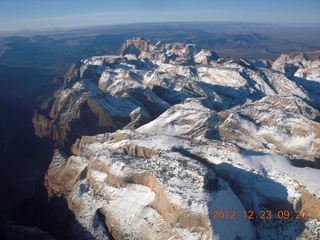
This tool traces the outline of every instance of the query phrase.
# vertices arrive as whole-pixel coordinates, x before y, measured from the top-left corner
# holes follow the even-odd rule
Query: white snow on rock
[[[205,134],[207,128],[214,128],[219,120],[219,118],[217,114],[209,109],[204,107],[197,102],[190,99],[191,100],[181,104],[175,105],[160,116],[155,120],[139,128],[137,131],[140,132],[152,134],[161,134],[173,136],[196,136],[200,134]]]
[[[83,60],[66,81],[66,87],[56,92],[56,100],[50,114],[53,121],[62,123],[68,116],[79,117],[82,113],[79,109],[85,101],[98,119],[94,124],[110,124],[113,128],[112,132],[90,136],[84,136],[72,146],[72,155],[68,157],[60,151],[56,151],[47,173],[45,181],[50,196],[63,196],[81,225],[97,239],[107,239],[110,234],[116,239],[301,239],[320,233],[320,171],[318,166],[320,157],[319,60],[310,60],[306,54],[294,56],[283,55],[272,64],[265,60],[219,59],[213,51],[201,50],[195,45],[178,43],[164,44],[159,42],[154,46],[144,39],[138,38],[125,42],[121,56],[96,56]],[[308,211],[309,218],[299,221],[293,218],[285,220],[277,219],[277,215],[280,210],[297,211]],[[261,211],[269,210],[273,216],[272,220],[260,219]],[[247,219],[250,210],[255,212],[254,219]]]

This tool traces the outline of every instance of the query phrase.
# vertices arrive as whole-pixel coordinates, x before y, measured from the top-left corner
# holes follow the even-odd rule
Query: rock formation
[[[320,158],[319,67],[318,60],[302,54],[294,57],[283,55],[272,64],[264,60],[224,59],[218,57],[213,51],[203,50],[192,44],[172,43],[163,44],[159,42],[154,45],[143,39],[137,38],[126,41],[119,50],[120,56],[96,56],[81,61],[66,74],[63,87],[57,92],[49,116],[35,115],[33,121],[38,136],[50,136],[63,145],[71,146],[71,154],[56,150],[45,178],[45,184],[51,197],[58,196],[63,197],[81,225],[96,239],[106,239],[111,236],[116,239],[266,239],[271,230],[275,239],[284,239],[288,231],[292,239],[302,239],[307,235],[313,236],[320,232],[319,204],[320,194],[318,162]],[[309,217],[299,220],[294,218],[302,211],[307,212]],[[291,217],[285,220],[281,219],[281,211],[290,211]],[[271,221],[266,219],[265,211],[270,211]],[[303,226],[313,226],[312,230]]]

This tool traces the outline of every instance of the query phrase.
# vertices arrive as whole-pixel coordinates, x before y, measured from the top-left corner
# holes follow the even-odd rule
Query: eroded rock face
[[[301,193],[302,193],[301,198],[302,209],[306,211],[308,215],[312,218],[320,219],[320,213],[319,215],[320,209],[320,199],[315,196],[304,190],[302,190]]]
[[[221,120],[217,113],[203,106],[202,106],[200,102],[194,99],[190,99],[181,104],[176,104],[163,114],[153,121],[140,127],[137,131],[152,134],[164,134],[170,136],[177,136],[198,137],[202,136],[207,137],[215,134],[217,131],[216,127]]]
[[[115,112],[113,107],[109,102],[113,100],[111,96],[102,96],[98,89],[91,81],[83,80],[83,81],[75,83],[71,89],[62,90],[56,94],[56,99],[52,107],[50,114],[50,119],[43,116],[35,115],[33,120],[36,131],[39,137],[46,136],[52,136],[52,139],[57,141],[58,146],[62,147],[67,143],[73,142],[77,138],[86,133],[93,134],[102,131],[113,131],[117,128],[122,127],[129,123],[130,121],[129,117],[124,114],[118,114],[121,110]]]
[[[52,138],[53,140],[57,140],[52,132],[54,132],[53,129],[53,125],[52,123],[46,116],[38,114],[39,113],[35,112],[32,121],[35,130],[35,134],[41,138],[44,137]]]
[[[319,119],[320,112],[308,105],[300,99],[292,97],[288,98],[270,97],[266,97],[253,103],[248,103],[239,108],[232,109],[220,114],[226,118],[224,122],[220,127],[220,133],[221,137],[238,145],[243,148],[257,151],[272,152],[274,151],[282,155],[286,155],[292,158],[314,160],[319,158],[320,142],[320,124],[312,120]]]
[[[50,136],[59,142],[57,146],[62,146],[67,142],[71,144],[76,138],[84,134],[94,134],[93,128],[97,128],[96,132],[107,131],[113,131],[120,128],[137,128],[158,116],[172,105],[183,102],[188,98],[196,98],[201,99],[203,105],[217,111],[243,104],[248,100],[256,101],[265,96],[281,94],[287,96],[295,95],[305,100],[314,107],[318,105],[320,97],[317,91],[318,86],[309,84],[296,79],[292,81],[283,74],[270,70],[267,64],[263,64],[262,61],[228,60],[219,59],[215,52],[198,49],[195,45],[178,43],[164,44],[160,42],[153,46],[144,39],[132,39],[123,44],[124,49],[130,45],[134,46],[142,53],[138,56],[129,53],[118,56],[98,56],[89,58],[75,64],[64,76],[64,87],[56,93],[56,100],[51,110],[50,117],[35,116],[34,121],[36,131],[39,136]],[[114,98],[106,103],[121,108],[130,108],[130,113],[124,109],[125,115],[109,113],[107,118],[104,113],[105,108],[101,106],[94,106],[96,101],[81,95],[86,91],[99,95],[97,98],[111,99],[109,92]],[[82,80],[89,80],[101,89],[77,91],[75,85]],[[282,56],[273,65],[293,64],[297,66],[296,62],[299,58],[292,59],[288,56]],[[90,122],[91,130],[82,120],[77,108],[84,107],[83,118]],[[309,69],[317,63],[316,61],[304,63],[303,69]],[[141,107],[139,120],[133,117],[133,113]],[[73,113],[62,113],[67,110],[73,108]],[[102,116],[98,121],[92,120],[95,116]],[[87,81],[85,85],[89,85]]]
[[[315,51],[313,52],[303,53],[287,55],[283,55],[278,59],[277,59],[273,65],[274,69],[280,68],[280,71],[285,72],[290,75],[291,79],[307,90],[310,101],[308,103],[319,110],[320,110],[319,106],[320,104],[319,100],[320,98],[319,90],[320,90],[319,84],[320,78],[320,59],[319,61],[320,51]]]
[[[99,238],[108,234],[101,227],[106,224],[109,233],[116,239],[131,239],[139,236],[143,239],[167,239],[171,237],[182,239],[189,237],[196,239],[218,239],[225,235],[232,239],[238,237],[255,240],[255,227],[261,228],[258,222],[254,225],[247,219],[243,219],[243,209],[252,209],[257,212],[266,207],[276,215],[278,211],[285,209],[291,210],[308,211],[311,218],[319,218],[309,205],[318,206],[317,196],[309,193],[315,190],[301,188],[304,176],[294,180],[295,172],[287,167],[285,158],[273,155],[253,158],[241,152],[234,146],[210,140],[198,142],[192,139],[184,139],[157,134],[152,136],[141,131],[124,130],[109,134],[104,134],[91,137],[83,137],[73,148],[75,155],[68,158],[57,150],[46,176],[46,186],[51,195],[63,195],[69,203],[69,207],[86,230]],[[234,209],[240,219],[212,219],[213,209]],[[269,161],[274,161],[274,157],[284,169],[270,168]],[[286,228],[301,230],[295,222],[286,222]],[[91,227],[92,220],[94,225],[100,226],[100,230]],[[255,160],[262,161],[259,168]],[[264,175],[265,171],[269,171],[268,177]],[[270,221],[270,227],[274,222]]]
[[[212,62],[210,61],[218,60],[219,58],[217,54],[214,51],[202,50],[194,56],[194,60],[196,63],[209,64]]]
[[[72,156],[57,150],[47,172],[45,182],[50,196],[60,196],[65,198],[81,225],[97,239],[107,239],[111,234],[114,239],[267,239],[270,229],[274,229],[275,239],[287,238],[285,228],[290,229],[290,238],[298,239],[313,231],[304,227],[309,225],[320,231],[318,210],[320,195],[318,162],[320,157],[320,127],[318,69],[318,60],[304,55],[291,56],[283,55],[273,65],[264,60],[220,59],[214,52],[199,49],[193,44],[174,43],[153,45],[143,39],[132,39],[125,42],[120,50],[121,56],[97,56],[83,60],[66,74],[64,87],[58,91],[49,116],[34,115],[34,123],[38,136],[49,136],[61,143],[70,142]],[[275,220],[269,221],[250,221],[244,211],[252,210],[257,214],[263,209],[271,210],[273,216],[277,216],[279,210],[308,211],[310,218],[300,222]],[[226,217],[233,208],[236,218]],[[217,214],[214,210],[223,211]]]
[[[50,113],[50,119],[44,116],[36,114],[33,119],[36,134],[40,137],[50,137],[57,142],[57,146],[63,147],[72,143],[79,137],[85,134],[95,134],[99,132],[111,132],[126,127],[138,127],[156,117],[166,110],[170,105],[163,101],[151,91],[145,87],[135,82],[118,82],[110,88],[108,93],[103,93],[98,87],[88,80],[77,82],[69,89],[60,90],[57,94]]]
[[[149,42],[142,38],[135,38],[127,40],[125,43],[124,42],[118,52],[123,55],[129,54],[133,54],[137,56],[139,56],[141,52],[147,52],[149,49]]]
[[[115,239],[130,239],[138,237],[144,239],[167,239],[171,237],[182,239],[189,237],[196,239],[217,239],[223,233],[233,239],[237,236],[248,239],[254,239],[254,228],[248,219],[244,221],[239,219],[227,221],[228,226],[232,225],[234,230],[230,232],[225,231],[227,226],[221,227],[217,222],[211,220],[212,210],[220,205],[226,208],[232,208],[241,213],[245,208],[224,180],[217,177],[212,169],[204,166],[196,160],[171,151],[171,147],[177,144],[162,146],[161,142],[165,143],[170,139],[153,138],[130,131],[117,132],[104,138],[100,143],[92,141],[95,137],[87,141],[82,139],[76,150],[79,156],[73,156],[67,159],[57,150],[46,176],[46,185],[51,194],[63,194],[69,202],[69,206],[80,220],[84,219],[83,215],[94,215],[97,210],[104,216],[105,222],[110,232]],[[97,194],[105,202],[103,206],[84,212],[85,205],[97,206],[85,200],[87,195]],[[220,203],[223,198],[228,198],[228,203]],[[181,144],[179,139],[171,138],[170,140]],[[122,135],[126,133],[127,137],[120,138],[116,135]],[[139,142],[142,137],[143,141]]]

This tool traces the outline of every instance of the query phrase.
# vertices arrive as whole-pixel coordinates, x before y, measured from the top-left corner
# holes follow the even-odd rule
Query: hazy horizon
[[[82,0],[74,1],[54,1],[46,0],[42,1],[32,0],[27,1],[15,0],[11,1],[5,0],[0,2],[0,31],[17,31],[43,29],[64,28],[78,28],[96,26],[153,23],[188,22],[228,22],[251,23],[269,23],[287,25],[297,24],[302,25],[320,25],[320,1],[314,0],[305,1],[301,0],[294,0],[290,1],[286,0],[280,1],[273,0],[265,1],[256,1],[248,0],[238,1],[234,0],[226,1],[198,1],[192,0],[160,1],[134,0],[136,1],[122,0],[116,2],[95,0],[91,1]]]

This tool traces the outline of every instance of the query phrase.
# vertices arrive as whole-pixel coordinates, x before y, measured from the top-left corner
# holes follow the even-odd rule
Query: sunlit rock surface
[[[126,40],[116,56],[97,56],[82,60],[65,75],[63,87],[56,93],[49,117],[36,113],[33,120],[37,135],[51,137],[62,146],[71,146],[65,154],[62,150],[56,150],[45,178],[45,184],[51,197],[63,197],[81,225],[96,239],[168,239],[303,239],[307,236],[315,237],[320,234],[319,214],[320,198],[320,111],[319,59],[316,53],[303,53],[293,56],[283,55],[273,63],[265,60],[223,59],[218,57],[214,51],[202,50],[193,44],[173,43],[151,43],[141,38]],[[292,215],[287,219],[281,219],[281,211],[288,211]],[[272,219],[266,220],[266,210]],[[255,213],[249,218],[249,210]]]

